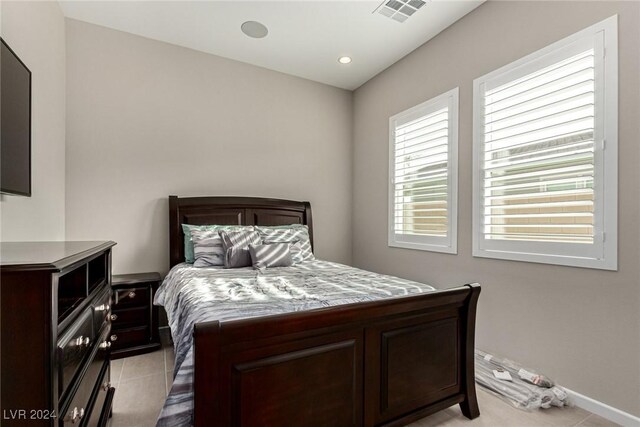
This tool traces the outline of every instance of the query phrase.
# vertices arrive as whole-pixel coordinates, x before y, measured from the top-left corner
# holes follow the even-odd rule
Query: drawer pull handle
[[[117,314],[111,314],[110,319],[112,321],[118,320],[116,319],[118,318]]]
[[[115,305],[119,304],[120,301],[123,300],[128,297],[128,298],[132,299],[136,297],[136,293],[134,289],[121,289],[123,290],[116,291],[115,294]]]
[[[111,343],[110,341],[103,341],[99,346],[100,349],[106,349],[110,348],[112,344]]]
[[[75,407],[74,407],[70,414],[71,416],[71,422],[74,424],[80,421],[84,416],[85,412],[84,408],[77,409],[79,408]]]
[[[112,334],[114,335],[111,335],[110,339],[112,340],[110,341],[116,341],[118,338],[116,334]]]
[[[76,346],[80,347],[84,346],[88,346],[90,342],[91,341],[89,337],[85,337],[81,336],[77,338],[76,338],[75,342]]]

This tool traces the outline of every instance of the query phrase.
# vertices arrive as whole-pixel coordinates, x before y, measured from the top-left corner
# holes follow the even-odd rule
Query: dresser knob
[[[111,314],[110,316],[110,320],[113,321],[117,320],[118,317],[117,314]]]
[[[132,299],[135,298],[136,294],[134,291],[130,291],[132,292],[129,292],[128,297]]]
[[[110,341],[116,341],[118,338],[116,334],[112,334],[114,335],[111,335],[110,339],[112,340]]]
[[[83,344],[86,346],[88,346],[89,345],[91,341],[89,337],[86,337],[84,340]]]
[[[108,391],[111,386],[110,382],[105,382],[104,384],[103,382],[102,388],[104,391]]]
[[[108,304],[103,304],[94,308],[96,309],[94,310],[99,311],[109,311],[110,307],[110,305]]]
[[[99,346],[100,349],[106,349],[110,348],[112,344],[108,341],[103,341]]]
[[[76,346],[80,347],[88,345],[90,341],[90,339],[89,337],[85,337],[81,336],[77,338],[76,337],[75,342]]]
[[[75,407],[74,407],[70,415],[72,424],[73,423],[74,424],[78,422],[83,418],[85,413],[84,408],[77,409],[79,408]]]
[[[71,421],[71,422],[75,424],[77,420],[79,412],[77,407],[74,407],[72,411],[70,413],[69,417]]]

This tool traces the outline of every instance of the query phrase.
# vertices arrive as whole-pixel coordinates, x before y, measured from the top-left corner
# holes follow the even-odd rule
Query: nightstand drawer
[[[112,344],[111,349],[115,351],[132,346],[148,344],[149,342],[149,329],[146,325],[142,327],[125,329],[123,330],[113,330],[111,334],[111,340]]]
[[[149,291],[148,287],[133,287],[129,288],[124,288],[114,289],[114,309],[118,309],[126,307],[148,307],[150,303]]]
[[[138,326],[144,326],[148,324],[150,320],[149,315],[149,307],[135,307],[133,308],[115,309],[111,315],[112,329],[123,329]]]

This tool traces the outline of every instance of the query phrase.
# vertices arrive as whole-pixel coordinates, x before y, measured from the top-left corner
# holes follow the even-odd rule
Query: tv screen
[[[27,67],[1,38],[0,63],[0,192],[19,195],[31,196],[31,73]]]

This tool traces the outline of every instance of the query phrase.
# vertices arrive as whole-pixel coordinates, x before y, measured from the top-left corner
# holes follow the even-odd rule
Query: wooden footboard
[[[462,287],[415,296],[229,322],[208,322],[195,325],[194,426],[399,426],[459,403],[465,416],[472,419],[479,415],[474,382],[474,340],[476,307],[481,286],[475,284]]]

